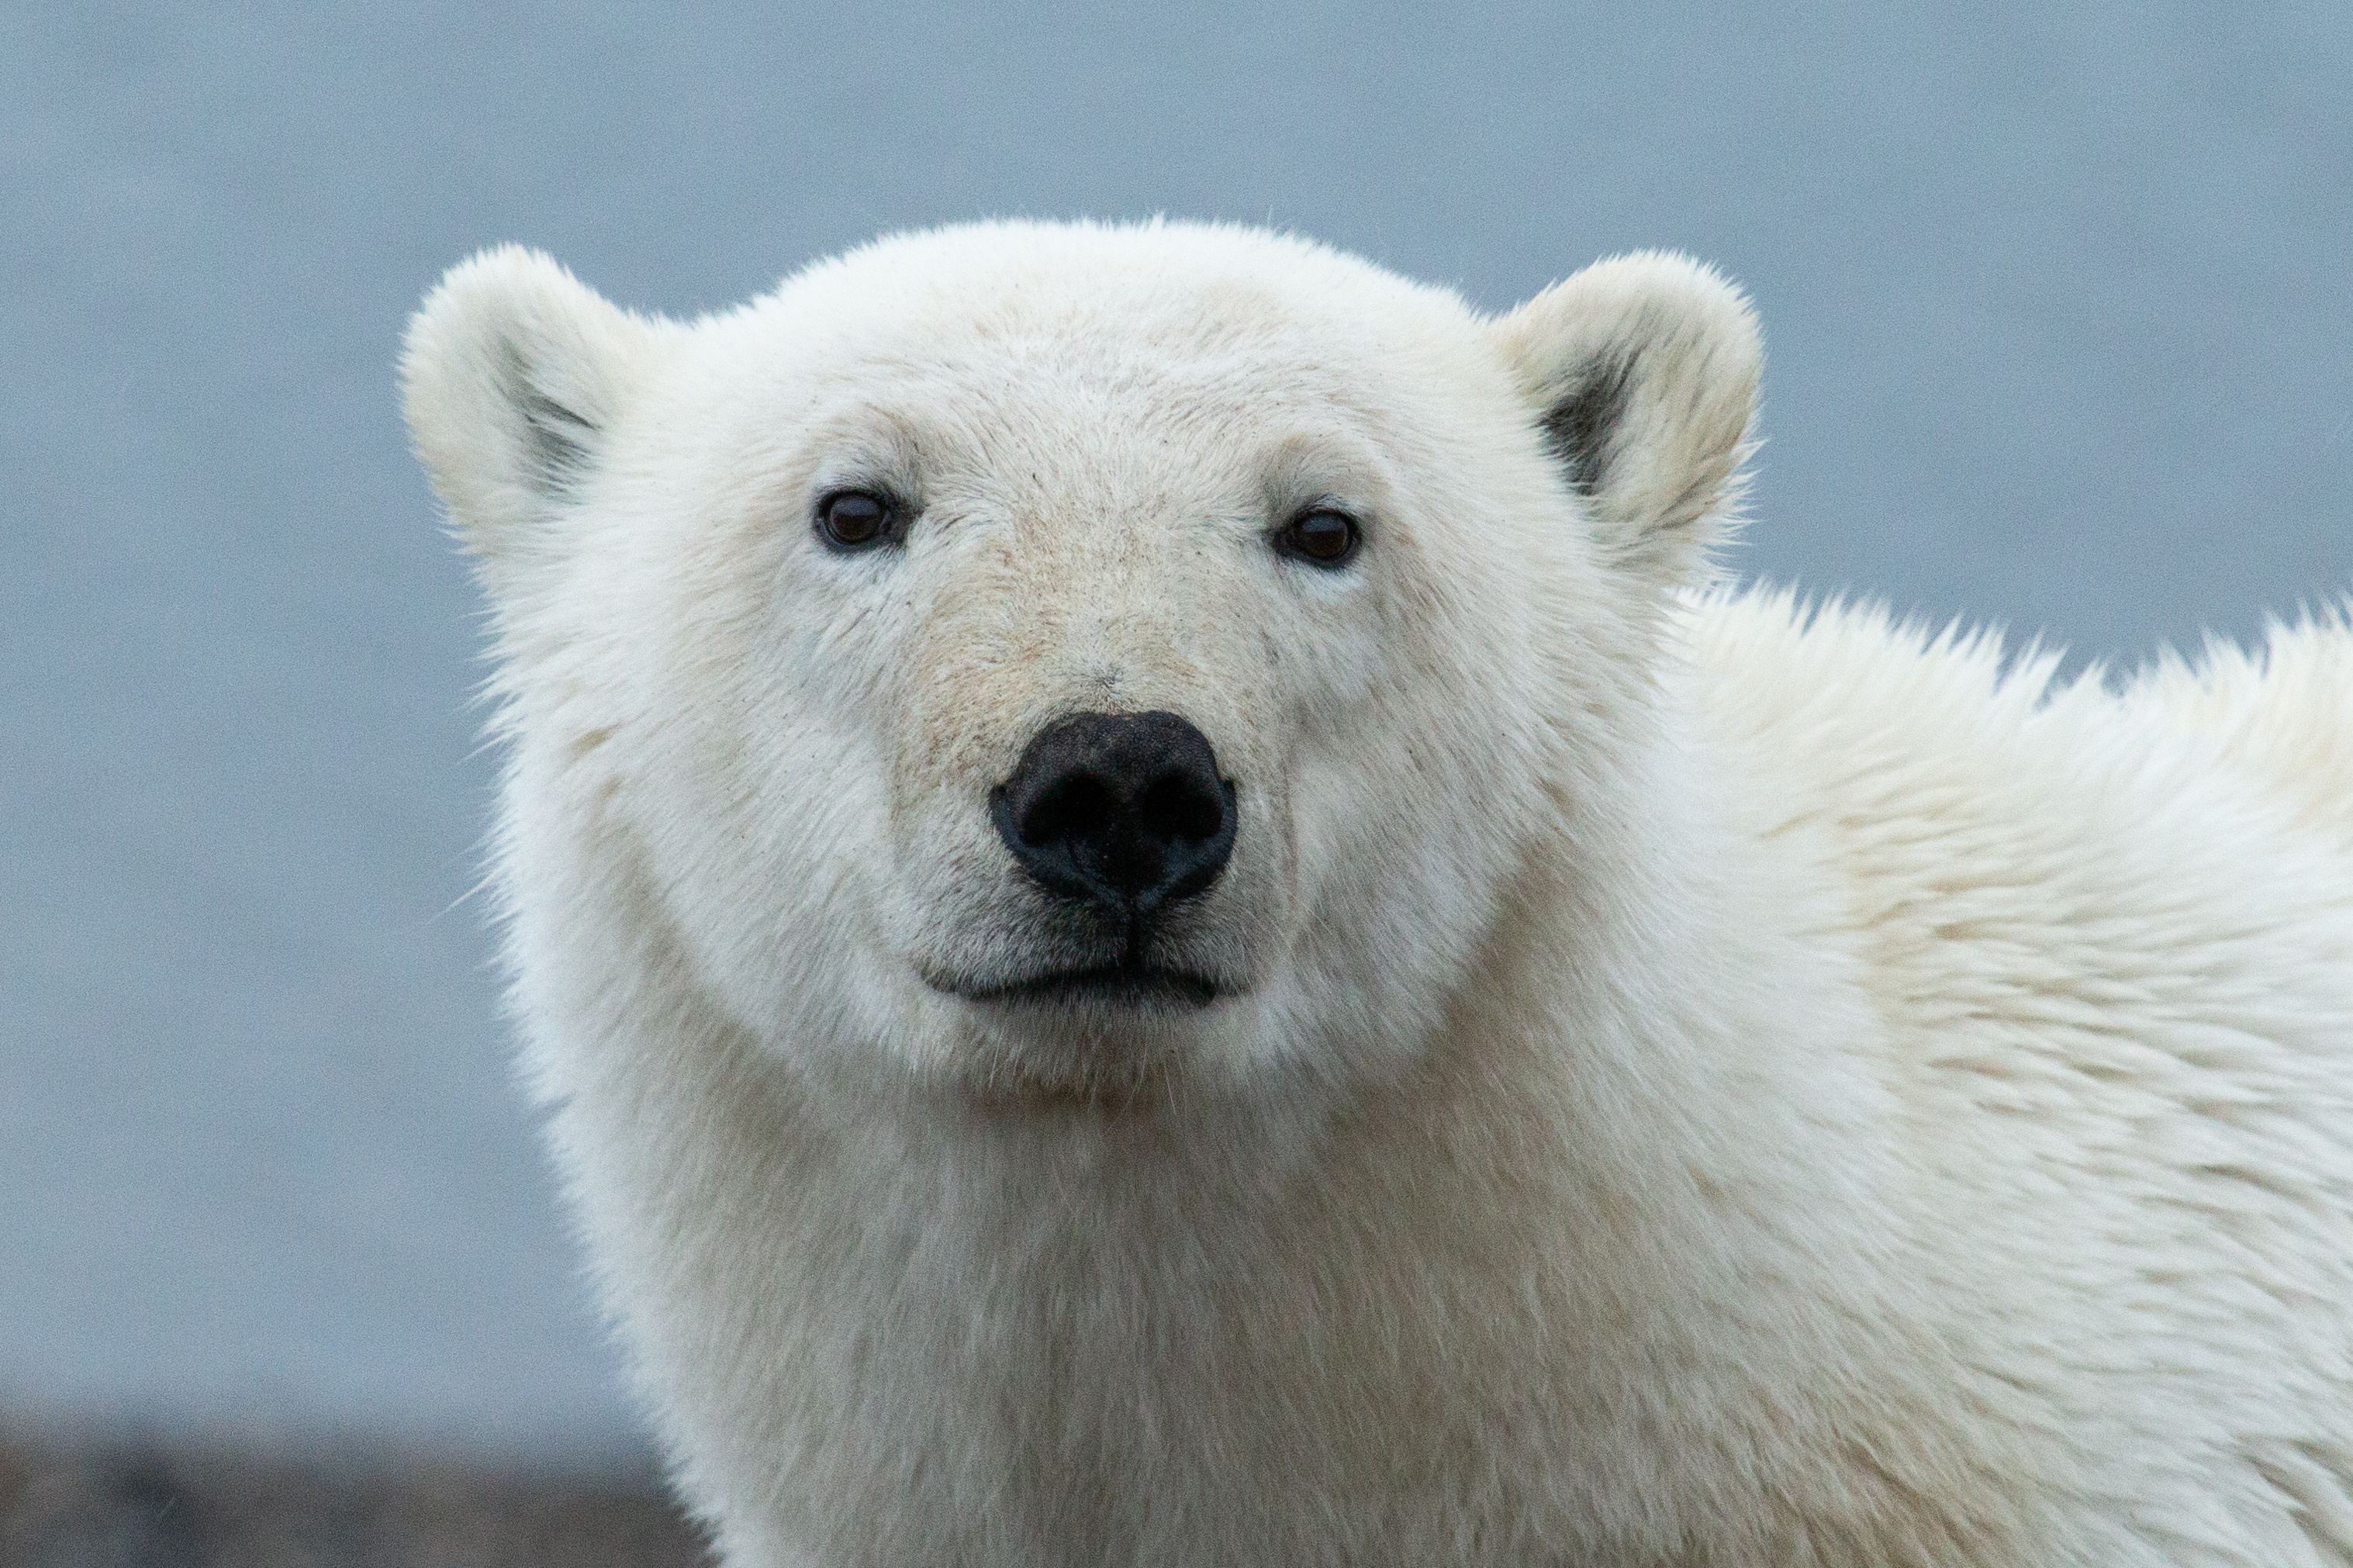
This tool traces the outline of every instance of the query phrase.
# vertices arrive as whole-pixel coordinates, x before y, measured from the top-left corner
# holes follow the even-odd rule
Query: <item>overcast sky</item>
[[[452,260],[503,238],[544,246],[617,301],[678,314],[722,307],[876,231],[987,215],[1211,216],[1294,226],[1501,310],[1599,254],[1663,245],[1714,259],[1753,289],[1768,335],[1764,447],[1744,572],[2009,626],[2126,661],[2353,583],[2353,7],[2190,5],[1718,6],[920,5],[109,5],[83,1],[0,8],[0,1419],[11,1412],[433,1440],[570,1458],[627,1452],[635,1438],[505,1062],[474,871],[493,762],[476,750],[477,604],[402,443],[390,370],[404,314]]]

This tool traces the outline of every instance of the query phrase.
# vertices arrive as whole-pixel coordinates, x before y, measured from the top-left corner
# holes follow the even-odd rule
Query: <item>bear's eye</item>
[[[840,550],[860,550],[889,540],[897,532],[897,510],[888,498],[865,490],[846,490],[831,493],[821,500],[817,510],[817,530],[827,543]]]
[[[1344,512],[1321,506],[1303,512],[1291,521],[1277,536],[1277,548],[1284,554],[1319,567],[1334,568],[1346,563],[1358,550],[1361,534],[1356,521]]]

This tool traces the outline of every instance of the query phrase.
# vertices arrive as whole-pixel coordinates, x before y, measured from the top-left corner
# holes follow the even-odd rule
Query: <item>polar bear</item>
[[[1601,262],[1501,318],[1299,238],[1230,226],[1001,224],[896,237],[803,272],[753,305],[688,324],[625,314],[540,255],[501,248],[455,268],[414,319],[403,364],[411,431],[491,601],[506,777],[496,860],[522,1048],[581,1226],[684,1492],[734,1568],[849,1564],[2346,1565],[2353,1554],[2353,634],[2336,617],[2279,635],[2272,659],[2168,666],[2121,694],[1970,637],[1711,584],[1710,552],[1736,510],[1761,357],[1750,309],[1715,272],[1664,254]]]

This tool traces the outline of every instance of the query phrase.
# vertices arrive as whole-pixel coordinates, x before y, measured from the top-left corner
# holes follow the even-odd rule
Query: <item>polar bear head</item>
[[[1596,265],[1501,319],[1313,243],[1238,227],[999,224],[898,237],[809,269],[753,305],[683,325],[621,312],[539,255],[502,248],[455,268],[413,321],[404,366],[412,432],[492,600],[509,766],[502,867],[526,1010],[623,1022],[631,1007],[695,1010],[818,1081],[1084,1109],[1291,1079],[1328,1083],[1409,1057],[1471,971],[1531,856],[1570,844],[1640,731],[1667,596],[1699,574],[1736,482],[1760,364],[1754,321],[1733,289],[1696,264],[1652,254]]]

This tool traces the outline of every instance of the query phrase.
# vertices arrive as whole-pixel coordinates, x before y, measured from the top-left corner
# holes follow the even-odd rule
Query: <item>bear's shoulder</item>
[[[1889,1028],[1896,1075],[1927,1100],[2031,1110],[2056,1125],[2122,1116],[2126,1099],[2181,1112],[2268,1084],[2302,1084],[2316,1116],[2342,1094],[2326,1042],[2353,1036],[2353,637],[2339,621],[2275,634],[2265,656],[2212,649],[2198,668],[2171,660],[2118,686],[2095,668],[2062,679],[2059,655],[2034,646],[2008,649],[1995,633],[1903,623],[1874,605],[1806,604],[1784,590],[1694,597],[1681,608],[1681,670],[1697,745],[1751,832],[1799,843],[1827,872],[1843,942]],[[2353,1188],[2353,1164],[2328,1178]]]

